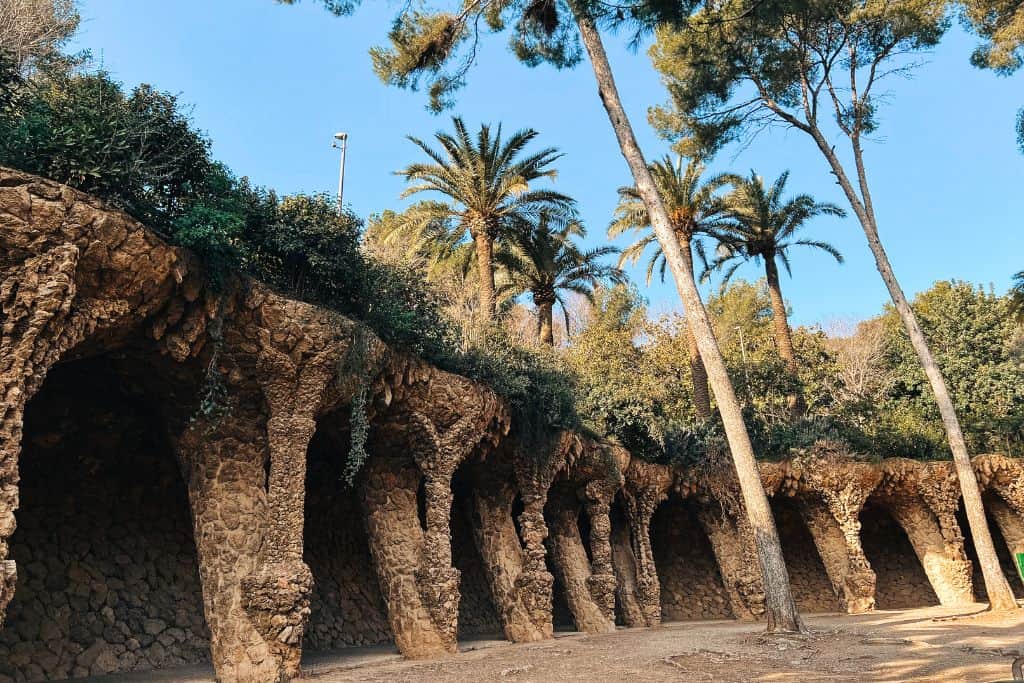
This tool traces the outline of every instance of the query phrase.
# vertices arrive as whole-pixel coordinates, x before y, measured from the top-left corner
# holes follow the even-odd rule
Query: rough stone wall
[[[101,359],[61,365],[27,408],[18,531],[12,539],[12,556],[21,569],[18,591],[11,603],[6,627],[0,631],[0,682],[53,680],[196,663],[209,660],[209,637],[203,615],[198,570],[185,489],[175,459],[143,396],[126,396],[116,366]]]
[[[709,541],[696,516],[693,506],[676,495],[672,495],[655,510],[650,526],[653,554],[660,583],[660,604],[663,621],[674,621],[731,618],[733,614],[725,587]]]
[[[357,492],[343,481],[344,441],[330,441],[320,431],[311,444],[307,480],[305,539],[305,561],[313,573],[314,587],[310,597],[310,617],[303,644],[304,651],[322,651],[389,642],[393,640],[388,623],[387,612],[372,565]]]
[[[25,409],[53,367],[95,358],[124,363],[120,373],[150,395],[161,395],[152,429],[173,444],[188,496],[212,660],[223,683],[288,679],[297,676],[303,638],[329,646],[393,638],[410,657],[453,651],[461,621],[464,632],[498,623],[484,605],[489,595],[508,638],[527,641],[550,635],[555,572],[579,628],[599,631],[613,628],[616,597],[632,623],[657,624],[659,603],[682,615],[683,592],[715,575],[682,583],[656,527],[644,530],[670,479],[678,496],[693,499],[687,522],[704,528],[723,583],[724,603],[741,619],[763,613],[763,589],[731,469],[715,461],[697,471],[668,473],[636,463],[621,448],[568,433],[554,435],[547,445],[514,443],[504,455],[503,486],[477,476],[478,495],[462,495],[471,512],[453,521],[453,476],[464,463],[486,463],[510,428],[506,409],[491,391],[392,351],[356,324],[311,305],[285,299],[256,284],[235,279],[214,293],[187,252],[169,247],[138,223],[84,195],[31,176],[0,170],[0,626],[17,584],[19,553],[12,554]],[[877,465],[816,453],[785,463],[762,464],[762,480],[769,495],[788,498],[779,526],[802,538],[788,543],[795,586],[818,554],[825,563],[803,581],[822,584],[808,593],[840,597],[851,612],[869,608],[876,572],[880,605],[911,595],[916,603],[923,574],[944,604],[971,599],[971,567],[958,515],[957,479],[950,464],[889,460]],[[317,430],[334,428],[355,392],[366,391],[372,455],[352,499],[343,504],[308,484],[307,449]],[[974,467],[1008,546],[1017,547],[1024,532],[1024,471],[1019,460],[979,455]],[[189,659],[199,625],[182,636],[166,627],[136,649],[111,647],[120,667],[151,666],[169,642],[181,642],[180,656]],[[340,561],[330,550],[361,537],[350,519],[359,512],[380,595],[350,576],[365,572],[366,555]],[[21,615],[40,590],[35,554],[24,559]],[[348,513],[348,521],[330,529],[308,529],[307,488],[326,519]],[[622,525],[612,527],[611,504],[624,484],[623,472],[632,473],[622,493]],[[111,658],[99,647],[80,663],[79,673]],[[33,511],[26,509],[26,548],[32,551]],[[115,601],[132,601],[131,592],[107,588]],[[517,494],[523,503],[516,529],[512,510]],[[121,647],[113,632],[103,631],[104,643]],[[327,547],[311,549],[307,531]],[[325,577],[314,594],[315,573]],[[153,533],[171,531],[153,523]]]

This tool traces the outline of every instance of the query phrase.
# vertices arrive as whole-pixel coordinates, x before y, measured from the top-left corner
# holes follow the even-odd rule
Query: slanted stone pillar
[[[533,608],[533,597],[528,594],[532,582],[522,580],[527,568],[527,556],[516,530],[513,515],[513,505],[517,494],[511,462],[498,460],[504,453],[493,455],[483,462],[474,464],[473,508],[478,525],[474,526],[475,541],[482,558],[492,596],[506,637],[513,642],[534,642],[551,637],[553,632],[550,605],[539,616]]]
[[[369,547],[387,609],[389,622],[397,646],[403,655],[413,659],[434,656],[455,650],[454,632],[450,629],[439,627],[422,597],[417,573],[424,556],[424,531],[419,518],[417,496],[422,474],[412,461],[385,457],[383,453],[374,453],[364,467],[361,488]]]
[[[733,517],[716,501],[704,501],[698,511],[698,519],[710,542],[723,581],[730,607],[735,618],[742,621],[751,621],[759,619],[765,614],[765,591],[757,560],[752,531],[744,521]]]
[[[19,504],[18,481],[18,460],[21,449],[23,415],[28,400],[40,388],[47,372],[63,351],[81,339],[80,328],[67,326],[71,317],[71,305],[76,293],[74,278],[79,259],[79,248],[69,244],[59,246],[38,256],[27,259],[0,282],[0,628],[4,622],[7,607],[14,594],[17,572],[14,560],[9,559],[8,540],[16,529],[15,511]],[[26,194],[23,215],[12,214],[8,220],[29,220],[31,203]],[[10,247],[6,237],[0,237],[0,249]]]
[[[842,526],[825,503],[810,497],[800,500],[801,514],[814,542],[836,595],[848,613],[855,614],[874,610],[876,577],[861,549],[859,537],[859,521],[849,526],[856,532],[852,540]]]
[[[611,543],[614,571],[617,581],[616,593],[617,615],[627,627],[647,627],[646,618],[640,604],[639,594],[637,562],[632,545],[632,536],[630,527],[623,515],[616,515],[613,507]]]
[[[606,613],[603,606],[597,602],[591,588],[593,584],[591,566],[579,530],[578,522],[581,506],[574,490],[560,486],[549,495],[548,509],[550,521],[550,533],[548,541],[553,566],[564,589],[567,602],[578,630],[591,633],[609,632],[614,630],[614,602],[611,617]],[[612,584],[612,600],[614,601],[614,584]]]
[[[848,613],[854,614],[873,610],[875,605],[876,576],[863,550],[860,535],[860,513],[867,499],[879,484],[882,476],[878,468],[868,463],[852,461],[844,452],[833,449],[829,443],[821,442],[813,456],[797,458],[789,463],[788,473],[779,490],[800,498],[800,509],[837,596]]]
[[[641,619],[635,625],[655,626],[661,624],[660,584],[650,539],[650,524],[658,505],[666,499],[673,482],[672,472],[668,467],[644,462],[638,459],[633,459],[626,471],[623,495],[635,570],[636,596]]]
[[[973,602],[972,571],[971,563],[962,553],[962,538],[960,547],[961,552],[956,552],[947,541],[932,510],[919,498],[901,497],[886,500],[885,505],[907,536],[940,603],[945,606],[965,605]]]
[[[246,683],[250,681],[278,681],[284,677],[286,667],[281,648],[268,642],[252,617],[249,608],[249,594],[242,584],[258,573],[260,550],[268,525],[265,463],[269,457],[265,429],[265,416],[255,405],[258,400],[254,397],[246,405],[235,405],[230,415],[194,420],[177,442],[177,451],[186,479],[198,558],[206,621],[210,631],[212,660],[219,681],[226,683]]]
[[[960,605],[973,603],[972,566],[965,553],[963,536],[956,519],[959,497],[959,485],[952,463],[929,463],[896,458],[885,461],[881,466],[882,478],[874,496],[890,513],[907,535],[941,605]]]
[[[507,431],[507,416],[494,393],[462,377],[443,372],[408,357],[393,358],[376,400],[382,412],[376,413],[371,432],[371,454],[362,485],[369,542],[396,642],[405,656],[423,658],[457,651],[460,572],[453,566],[450,525],[453,498],[452,481],[456,469],[483,443],[493,448],[499,435]],[[417,491],[421,481],[414,472],[422,475],[425,515],[423,527],[418,523]]]

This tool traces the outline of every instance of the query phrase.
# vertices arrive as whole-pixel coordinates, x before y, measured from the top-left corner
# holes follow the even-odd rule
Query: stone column
[[[972,566],[963,553],[962,536],[960,536],[959,552],[956,551],[956,544],[950,542],[953,531],[949,530],[944,534],[934,513],[920,498],[908,496],[886,499],[886,505],[893,517],[907,535],[937,597],[942,605],[951,606],[973,603]],[[947,524],[956,524],[955,519],[947,520]]]
[[[651,627],[661,624],[661,606],[660,583],[650,538],[650,524],[658,505],[666,499],[673,482],[673,475],[669,468],[634,459],[627,468],[623,490],[623,498],[636,570],[637,600],[642,614],[642,624]]]
[[[524,492],[522,498],[524,508],[519,517],[519,525],[524,547],[524,570],[516,580],[516,588],[531,621],[546,638],[553,635],[553,624],[552,611],[554,578],[548,570],[546,562],[547,551],[545,545],[549,532],[544,515],[546,495]]]
[[[633,547],[630,528],[624,519],[613,517],[611,541],[614,572],[617,580],[616,599],[619,615],[626,626],[633,627],[647,627],[645,615],[640,603],[639,595],[637,563]]]
[[[19,503],[18,480],[18,460],[21,449],[23,415],[28,400],[40,387],[49,369],[65,351],[83,338],[85,333],[85,319],[75,319],[71,309],[76,290],[74,278],[79,259],[79,250],[75,245],[67,244],[26,260],[0,281],[0,628],[4,623],[7,605],[13,597],[17,575],[15,563],[9,556],[8,540],[16,529],[15,511]],[[24,220],[30,219],[30,202],[26,202]],[[8,246],[5,239],[0,239],[0,247]],[[12,214],[9,221],[18,218]]]
[[[549,436],[546,441],[538,441],[535,434],[530,449],[517,440],[510,444],[513,457],[513,467],[523,506],[518,520],[524,553],[524,569],[516,581],[518,592],[531,621],[547,638],[553,634],[553,588],[554,578],[548,569],[546,542],[550,536],[544,512],[553,480],[564,467],[570,454],[579,452],[581,442],[577,435],[564,431]]]
[[[837,597],[848,613],[860,613],[875,609],[876,576],[864,553],[860,536],[860,513],[867,499],[879,485],[883,475],[877,466],[856,460],[839,445],[821,440],[807,454],[794,458],[784,468],[779,487],[780,493],[799,498],[801,514],[811,534]]]
[[[264,425],[265,416],[253,406],[255,398],[248,405],[236,406],[228,416],[194,420],[177,444],[178,456],[186,479],[198,558],[206,621],[210,630],[212,661],[220,683],[241,683],[284,680],[286,667],[281,647],[268,641],[254,619],[250,607],[250,596],[243,584],[259,572],[261,548],[268,524],[265,462],[269,456]]]
[[[840,523],[826,504],[814,498],[804,498],[799,508],[817,549],[835,592],[847,612],[853,614],[874,610],[876,578],[863,552],[859,537],[859,521],[846,520],[846,528]]]
[[[542,613],[543,617],[535,621],[531,597],[527,594],[532,587],[530,581],[522,581],[526,568],[526,555],[515,528],[512,509],[516,493],[512,468],[507,465],[503,467],[489,460],[475,467],[473,502],[475,514],[474,535],[477,547],[481,554],[490,589],[506,637],[513,642],[535,642],[552,636],[553,631],[550,613],[550,602]]]
[[[578,630],[591,633],[614,632],[614,576],[611,577],[611,616],[605,610],[607,604],[603,605],[596,601],[592,586],[603,586],[608,579],[604,578],[592,583],[591,566],[582,540],[577,522],[580,510],[580,505],[573,490],[559,490],[551,499],[549,505],[551,524],[548,542],[553,565],[566,594],[566,599]],[[607,556],[610,563],[610,547]]]
[[[384,599],[387,605],[389,623],[398,648],[408,658],[422,658],[453,652],[456,646],[453,631],[439,627],[422,597],[417,573],[424,556],[424,532],[419,519],[417,493],[422,476],[420,470],[410,461],[402,463],[375,453],[364,467],[361,488],[369,547]]]
[[[591,574],[587,579],[587,585],[590,593],[605,619],[614,627],[615,613],[615,595],[617,584],[612,561],[611,539],[610,502],[611,496],[599,482],[590,482],[585,489],[585,507],[590,525]]]
[[[712,501],[702,505],[698,512],[698,518],[710,542],[723,582],[733,616],[742,621],[758,620],[765,612],[765,592],[756,555],[753,536],[749,527],[738,523]]]

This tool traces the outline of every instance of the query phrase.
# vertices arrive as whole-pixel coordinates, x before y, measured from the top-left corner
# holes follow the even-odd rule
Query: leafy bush
[[[581,426],[576,412],[574,377],[555,351],[545,348],[525,348],[516,344],[505,330],[495,326],[485,333],[482,340],[470,346],[467,351],[454,354],[448,358],[436,359],[442,367],[488,385],[508,402],[519,434],[526,439],[539,438],[550,429],[571,429]]]

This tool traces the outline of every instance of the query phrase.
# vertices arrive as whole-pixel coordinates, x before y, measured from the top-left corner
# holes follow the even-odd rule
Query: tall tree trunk
[[[695,412],[698,419],[703,420],[709,420],[712,416],[707,372],[701,355],[691,320],[687,315],[687,336],[690,366],[692,380]],[[685,248],[680,248],[684,259],[684,265],[692,275],[693,269],[692,244],[687,239]]]
[[[772,310],[774,333],[778,353],[786,365],[787,371],[795,383],[799,381],[799,368],[794,349],[791,330],[788,321],[785,303],[781,291],[780,279],[774,254],[766,254],[764,258],[766,276]],[[799,390],[787,395],[787,404],[791,413],[795,418],[805,413],[805,405]]]
[[[553,325],[553,303],[542,300],[537,306],[539,336],[540,342],[550,347],[554,346]]]
[[[708,383],[708,375],[699,351],[698,343],[691,323],[687,319],[687,337],[689,353],[689,359],[692,378],[694,406],[696,417],[703,421],[711,419],[712,413]]]
[[[769,631],[799,631],[803,629],[794,601],[777,531],[754,457],[739,405],[729,379],[721,353],[697,287],[692,268],[688,268],[670,220],[621,102],[599,32],[591,16],[580,0],[571,0],[575,18],[592,65],[601,98],[623,153],[651,219],[651,223],[673,275],[707,370],[723,421],[745,506],[754,535],[765,586]]]
[[[862,153],[858,141],[853,137],[854,156],[863,200],[857,194],[839,159],[820,131],[810,127],[807,131],[812,136],[831,167],[861,224],[879,271],[931,386],[942,418],[958,477],[965,510],[992,610],[1008,610],[1017,608],[1016,601],[999,563],[987,522],[979,487],[953,403],[943,376],[928,346],[915,314],[897,280],[880,239],[867,182]]]
[[[479,302],[483,321],[489,323],[494,320],[496,312],[495,284],[493,262],[493,239],[486,229],[478,229],[474,237],[478,268],[479,286]]]

